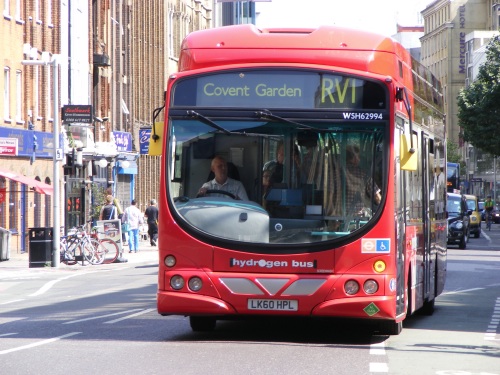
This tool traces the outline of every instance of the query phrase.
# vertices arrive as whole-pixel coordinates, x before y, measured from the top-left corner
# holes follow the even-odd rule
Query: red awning
[[[26,176],[20,175],[14,172],[0,169],[0,176],[19,182],[33,188],[34,191],[43,194],[52,195],[53,191],[53,186],[44,183],[32,178]]]

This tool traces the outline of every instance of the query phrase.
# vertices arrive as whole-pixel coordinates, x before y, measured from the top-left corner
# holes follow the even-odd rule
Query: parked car
[[[471,211],[470,220],[470,233],[474,235],[475,238],[479,238],[481,233],[481,215],[479,211],[478,198],[474,195],[464,194],[465,200],[466,198],[467,209]]]
[[[469,217],[473,211],[468,210],[465,197],[461,194],[447,193],[448,236],[447,241],[448,245],[458,245],[460,249],[465,249],[470,235],[470,219]]]

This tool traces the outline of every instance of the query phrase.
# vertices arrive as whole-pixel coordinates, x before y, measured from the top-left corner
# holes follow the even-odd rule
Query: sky
[[[424,25],[419,12],[434,0],[272,0],[272,2],[256,2],[256,9],[257,15],[256,26],[261,28],[272,27],[317,27],[321,25],[334,25],[366,30],[385,35],[390,36],[396,33],[396,24],[407,26]]]

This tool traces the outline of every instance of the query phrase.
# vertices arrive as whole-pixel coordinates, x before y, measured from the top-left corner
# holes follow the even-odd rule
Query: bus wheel
[[[383,321],[379,323],[379,333],[383,335],[398,335],[402,332],[403,324],[401,320],[398,324],[394,321]]]
[[[433,314],[434,313],[435,305],[435,298],[434,298],[430,301],[426,300],[423,305],[421,309],[420,308],[420,313],[423,315],[429,316]]]
[[[202,316],[190,316],[190,323],[191,329],[195,332],[206,332],[214,330],[216,325],[216,319],[212,317]]]

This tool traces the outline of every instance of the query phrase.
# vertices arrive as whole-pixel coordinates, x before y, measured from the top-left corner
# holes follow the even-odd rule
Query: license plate
[[[298,300],[285,300],[263,299],[248,299],[248,310],[255,310],[278,311],[298,311]]]

